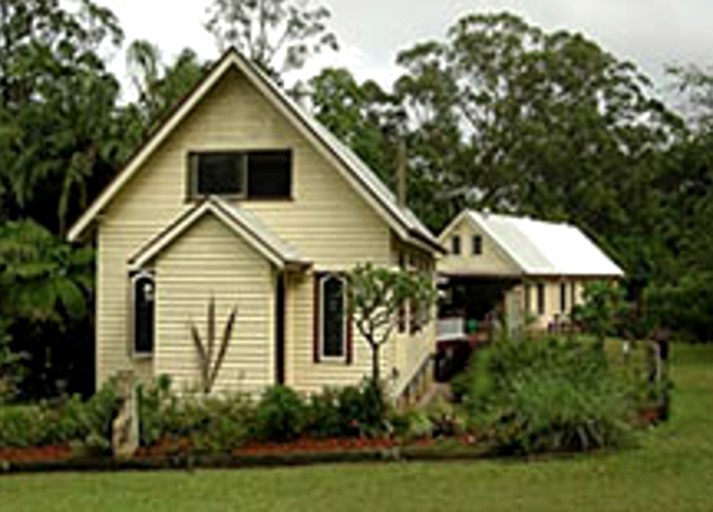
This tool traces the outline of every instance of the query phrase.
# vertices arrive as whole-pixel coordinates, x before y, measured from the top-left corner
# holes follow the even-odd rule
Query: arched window
[[[319,314],[318,322],[319,350],[320,359],[347,359],[348,332],[348,315],[346,306],[345,283],[343,278],[334,274],[326,274],[318,278],[319,300],[317,305]]]
[[[154,276],[147,272],[141,272],[132,277],[132,304],[133,350],[135,355],[152,355],[154,347],[154,329],[155,307],[155,283]]]

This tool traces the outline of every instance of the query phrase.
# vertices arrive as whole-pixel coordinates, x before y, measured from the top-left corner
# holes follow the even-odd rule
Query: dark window
[[[188,189],[190,198],[199,198],[211,195],[218,195],[252,199],[283,199],[291,197],[292,153],[288,150],[272,150],[268,151],[191,153],[189,160],[190,164]]]
[[[204,153],[192,155],[192,196],[220,195],[239,196],[245,195],[245,158],[243,153],[219,153]]]
[[[461,240],[460,236],[457,235],[452,237],[451,244],[451,250],[452,254],[456,255],[460,255],[461,253]]]
[[[134,354],[152,354],[154,345],[154,321],[155,299],[155,284],[153,276],[145,273],[141,273],[134,277],[132,281],[133,307],[133,332]]]
[[[531,289],[530,285],[525,285],[524,288],[524,304],[525,314],[528,315],[532,312],[531,309]]]
[[[399,304],[398,313],[398,329],[399,333],[404,333],[406,330],[407,316],[406,303]],[[399,264],[399,269],[404,271],[407,267],[406,262],[406,257],[404,253],[400,251],[398,260]]]
[[[474,235],[472,238],[472,254],[475,255],[481,255],[482,253],[482,237],[479,235]]]
[[[560,286],[560,311],[564,313],[567,309],[567,287],[565,283],[561,283]]]
[[[291,194],[291,151],[257,151],[248,153],[248,198],[289,198]]]
[[[543,284],[537,284],[537,312],[541,315],[545,313],[546,306],[545,301],[545,288]]]
[[[326,275],[320,279],[320,320],[319,324],[321,345],[321,356],[327,358],[342,358],[346,356],[346,339],[347,333],[346,316],[344,280],[337,275]]]

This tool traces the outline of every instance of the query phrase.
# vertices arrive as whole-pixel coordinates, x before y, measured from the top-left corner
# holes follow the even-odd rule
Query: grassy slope
[[[330,466],[274,470],[206,471],[189,474],[178,472],[74,475],[68,474],[0,477],[0,511],[150,511],[163,512],[236,510],[245,511],[366,511],[469,510],[502,511],[507,510],[550,511],[713,511],[713,347],[675,347],[673,376],[677,384],[673,422],[643,436],[641,448],[613,454],[534,462],[510,461],[483,461],[463,463]]]

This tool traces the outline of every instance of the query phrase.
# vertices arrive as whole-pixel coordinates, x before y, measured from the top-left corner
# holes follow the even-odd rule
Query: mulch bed
[[[44,447],[10,448],[0,448],[0,461],[7,462],[25,462],[48,461],[55,461],[68,460],[72,458],[73,454],[71,447],[67,446],[46,446]]]

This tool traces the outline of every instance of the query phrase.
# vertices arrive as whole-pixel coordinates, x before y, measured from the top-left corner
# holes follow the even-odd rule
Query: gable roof
[[[523,274],[541,276],[581,276],[604,277],[624,277],[624,271],[615,263],[588,237],[577,227],[564,223],[555,223],[514,216],[481,213],[467,210],[462,214],[442,233],[441,238],[464,217],[490,237],[519,268]]]
[[[229,229],[246,242],[273,264],[281,269],[287,266],[307,267],[310,263],[300,257],[297,251],[270,231],[255,214],[244,209],[236,207],[215,196],[211,196],[190,208],[181,214],[163,230],[141,247],[128,261],[129,265],[133,268],[141,268],[151,261],[178,239],[191,227],[206,215],[212,215]]]
[[[423,246],[432,251],[445,252],[428,228],[408,209],[399,206],[394,195],[356,154],[339,140],[313,117],[305,112],[258,68],[235,49],[230,48],[185,98],[176,106],[172,112],[130,159],[117,176],[69,230],[68,239],[74,241],[81,237],[122,188],[138,171],[156,149],[190,113],[229,70],[236,69],[242,73],[260,93],[320,151],[327,159],[331,161],[347,181],[387,223],[401,239]]]

